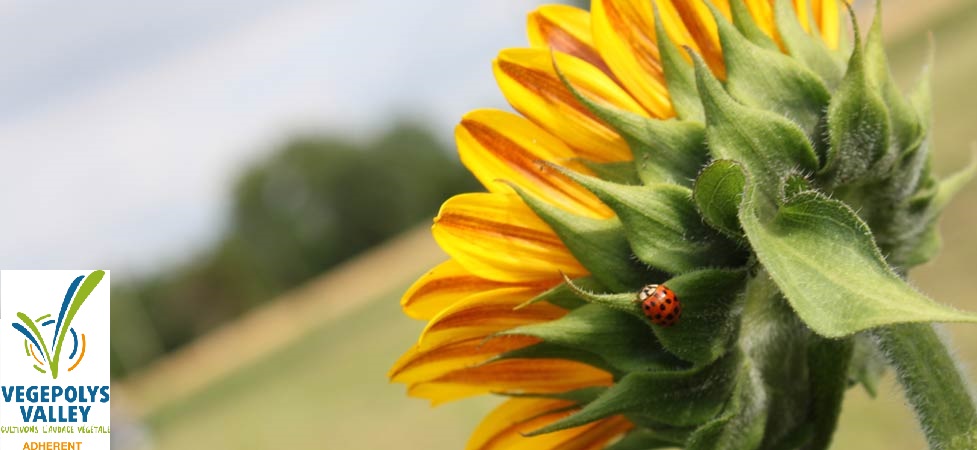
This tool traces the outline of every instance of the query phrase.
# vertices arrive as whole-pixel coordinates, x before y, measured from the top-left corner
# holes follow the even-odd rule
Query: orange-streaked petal
[[[590,192],[552,168],[540,163],[547,160],[558,164],[571,165],[577,154],[559,139],[523,117],[499,110],[483,109],[467,113],[454,131],[460,158],[464,164],[489,191],[500,193],[513,193],[512,189],[500,180],[512,182],[541,199],[570,212],[598,218],[608,218],[614,213]]]
[[[809,5],[808,6],[807,0],[793,0],[794,9],[798,20],[802,27],[806,32],[810,33],[811,29],[810,30],[811,21]]]
[[[493,64],[495,77],[505,97],[515,109],[534,122],[568,144],[582,157],[599,162],[626,161],[633,159],[628,145],[620,135],[604,122],[593,115],[587,107],[578,101],[564,85],[553,66],[554,56],[560,69],[577,90],[588,97],[640,115],[648,115],[640,105],[614,81],[589,63],[569,55],[537,48],[503,50]]]
[[[432,228],[433,235],[440,247],[467,270],[484,278],[505,282],[520,282],[562,279],[561,272],[571,277],[582,276],[588,273],[572,255],[552,229],[540,219],[514,194],[471,193],[453,196],[443,204]]]
[[[725,79],[725,67],[718,32],[718,27],[712,14],[704,1],[672,0],[662,0],[658,2],[664,20],[666,12],[674,11],[681,19],[689,33],[696,43],[702,56],[715,75],[721,79]],[[727,19],[732,18],[728,1],[714,0],[714,4],[724,14]]]
[[[591,27],[590,12],[576,7],[565,5],[542,5],[527,16],[527,30],[530,46],[541,48],[548,48],[575,56],[588,62],[610,76],[611,72],[602,59],[594,44],[591,34]]]
[[[496,408],[484,419],[475,431],[466,446],[467,450],[584,450],[604,448],[606,443],[633,427],[631,423],[622,417],[615,416],[582,426],[534,437],[525,437],[524,434],[550,424],[565,417],[570,412],[566,409],[573,406],[571,402],[547,399],[516,398],[507,401]]]
[[[668,95],[654,33],[654,17],[651,7],[651,2],[638,0],[592,0],[591,5],[591,16],[593,37],[602,58],[625,87],[654,117],[669,118],[675,115]],[[691,39],[687,43],[694,45]]]
[[[455,342],[476,338],[483,338],[494,333],[523,325],[547,321],[559,318],[566,314],[566,310],[544,302],[539,302],[516,310],[515,308],[538,295],[542,291],[519,287],[496,289],[469,296],[447,308],[430,321],[421,334],[418,345],[421,350],[431,349]]]
[[[502,336],[487,340],[482,337],[456,342],[433,349],[425,351],[416,345],[403,355],[391,369],[388,375],[391,381],[402,383],[413,384],[434,379],[451,372],[475,366],[503,353],[532,345],[541,341],[540,339],[526,336]]]
[[[495,392],[516,393],[555,393],[595,386],[607,386],[613,383],[612,374],[582,363],[561,359],[508,359],[448,373],[431,381],[411,385],[408,389],[408,394],[415,397],[428,398],[434,405],[471,396]]]
[[[470,295],[503,287],[524,287],[533,288],[541,291],[550,287],[553,282],[530,282],[514,284],[489,280],[479,277],[464,269],[460,264],[453,260],[449,260],[437,266],[421,277],[406,291],[401,300],[401,305],[405,313],[412,318],[424,320],[429,320],[446,308]]]
[[[840,14],[838,0],[812,0],[812,9],[822,37],[827,46],[832,49],[837,49],[840,44]]]

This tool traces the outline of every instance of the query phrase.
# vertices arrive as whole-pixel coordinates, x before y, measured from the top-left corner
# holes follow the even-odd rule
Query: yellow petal
[[[674,111],[671,104],[665,83],[654,33],[654,20],[650,2],[643,0],[592,0],[591,5],[591,17],[593,38],[602,58],[628,91],[655,117],[666,118],[674,116]],[[689,45],[695,45],[688,39]]]
[[[680,17],[689,34],[697,45],[700,53],[716,76],[725,80],[725,68],[718,33],[718,28],[712,13],[703,1],[673,0],[663,0],[658,3],[663,19],[672,11]],[[727,19],[731,17],[728,1],[713,1]]]
[[[456,342],[429,350],[422,350],[416,345],[403,355],[391,369],[388,376],[394,382],[411,384],[432,380],[448,373],[480,364],[500,354],[541,342],[538,338],[522,336],[502,336],[487,340],[482,337]]]
[[[586,61],[610,76],[611,72],[602,59],[594,44],[591,34],[591,23],[589,11],[566,5],[544,5],[529,14],[527,21],[527,31],[530,45],[534,47],[551,49],[572,55]]]
[[[806,32],[810,33],[810,28],[811,20],[809,12],[810,12],[809,7],[806,0],[793,0],[794,8],[798,20],[802,27]]]
[[[541,220],[514,194],[471,193],[454,196],[443,204],[432,228],[432,232],[440,247],[468,271],[488,279],[505,282],[516,282],[556,280],[556,285],[562,277],[561,272],[573,277],[588,274],[548,226]]]
[[[453,260],[449,260],[434,268],[417,280],[407,291],[401,299],[401,305],[405,313],[409,316],[416,319],[429,320],[446,308],[470,295],[502,287],[528,287],[542,291],[552,285],[548,282],[504,283],[485,279],[477,276],[464,269],[460,264]]]
[[[466,369],[451,372],[433,380],[412,385],[408,389],[408,394],[415,397],[428,398],[434,405],[466,397],[494,392],[511,393],[555,393],[595,386],[606,386],[613,383],[612,376],[604,371],[582,363],[560,359],[506,359]]]
[[[840,42],[840,37],[839,8],[838,0],[812,0],[812,9],[816,19],[822,38],[829,48],[834,49],[838,49]]]
[[[600,218],[610,217],[614,214],[590,192],[552,168],[540,163],[546,161],[573,166],[572,159],[578,155],[559,139],[522,117],[499,110],[482,109],[471,112],[465,115],[455,131],[456,142],[462,162],[490,192],[512,193],[511,188],[499,180],[505,180],[516,184],[539,198],[570,212]]]
[[[779,33],[777,32],[772,3],[774,0],[745,0],[746,5],[758,27],[767,35],[779,42]]]
[[[632,160],[632,156],[628,144],[612,128],[592,114],[586,106],[577,101],[559,78],[553,66],[553,58],[572,84],[589,98],[638,114],[648,116],[642,107],[614,81],[594,66],[581,59],[562,53],[555,53],[539,48],[502,50],[493,65],[496,80],[509,103],[518,111],[543,128],[564,141],[582,157],[600,162]]]
[[[524,434],[550,424],[565,417],[571,410],[566,409],[574,406],[571,402],[547,399],[522,399],[518,398],[506,401],[490,413],[482,422],[476,430],[466,446],[466,450],[569,450],[600,449],[611,440],[634,426],[620,415],[579,427],[534,437],[525,437]]]
[[[556,319],[566,314],[565,310],[544,302],[540,302],[516,310],[515,308],[538,295],[542,291],[526,288],[511,287],[491,290],[469,296],[445,309],[430,321],[419,338],[418,345],[421,350],[436,348],[447,344],[475,338],[483,338],[494,333],[523,325]]]

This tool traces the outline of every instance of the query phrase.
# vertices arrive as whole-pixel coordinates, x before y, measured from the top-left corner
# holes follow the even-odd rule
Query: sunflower
[[[852,379],[871,386],[880,352],[851,335],[881,321],[849,324],[808,305],[791,287],[790,271],[781,268],[776,238],[761,239],[783,214],[793,197],[821,190],[859,209],[879,198],[854,192],[903,168],[914,179],[900,200],[933,188],[927,171],[911,161],[927,131],[921,113],[901,122],[896,113],[916,105],[889,99],[886,73],[862,63],[875,53],[855,35],[854,52],[841,31],[842,4],[834,0],[656,0],[593,0],[590,12],[570,6],[543,6],[528,14],[529,47],[502,50],[492,64],[497,84],[516,113],[483,108],[466,114],[454,131],[461,160],[488,192],[460,194],[446,201],[434,221],[433,238],[451,258],[423,275],[402,297],[405,314],[428,323],[418,340],[389,371],[391,380],[408,385],[408,393],[436,404],[487,393],[510,397],[476,428],[467,449],[624,449],[663,446],[750,448],[793,442],[815,446],[835,427],[831,404]],[[854,221],[876,233],[875,240],[901,269],[924,261],[925,244],[888,231],[909,215],[893,217],[898,207],[867,211]],[[872,120],[845,109],[850,103],[878,103],[881,94],[888,140],[898,156],[838,157],[848,138],[861,148],[873,145],[864,125]],[[632,299],[643,285],[665,283],[677,292],[687,312],[675,327],[657,326]],[[935,314],[914,320],[895,318],[884,323],[958,319]],[[805,380],[823,376],[833,380],[827,392]],[[755,156],[774,147],[789,157]],[[822,353],[841,363],[814,365]],[[845,126],[859,127],[863,135],[848,137]],[[837,223],[833,210],[817,213]],[[812,202],[834,200],[811,194]],[[855,88],[870,85],[869,96]]]

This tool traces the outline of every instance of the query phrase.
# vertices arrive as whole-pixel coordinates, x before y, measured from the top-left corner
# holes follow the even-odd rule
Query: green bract
[[[731,23],[715,11],[728,77],[720,82],[695,53],[690,64],[661,28],[658,32],[662,65],[678,118],[665,121],[645,118],[590,99],[562,79],[577,98],[624,137],[636,158],[633,166],[589,164],[597,178],[562,169],[564,174],[595,194],[617,214],[607,221],[576,216],[519,191],[524,200],[557,234],[593,276],[569,281],[533,301],[549,301],[573,311],[560,320],[512,329],[502,334],[534,336],[543,342],[499,357],[574,359],[606,369],[616,377],[613,387],[560,396],[578,402],[582,409],[533,434],[569,428],[621,413],[636,424],[636,429],[610,448],[620,450],[683,446],[688,449],[825,449],[829,446],[846,389],[860,383],[873,395],[884,361],[897,368],[934,449],[977,449],[977,415],[962,377],[928,322],[977,322],[977,316],[934,302],[905,281],[907,269],[931,259],[938,249],[937,218],[951,197],[977,170],[974,165],[941,182],[929,170],[930,117],[927,74],[911,97],[899,93],[890,77],[876,20],[864,41],[856,31],[850,54],[840,55],[803,31],[786,0],[776,2],[777,22],[786,55],[756,27],[741,1],[733,0]],[[678,295],[684,312],[677,326],[663,328],[646,319],[634,297],[642,285],[662,282]]]

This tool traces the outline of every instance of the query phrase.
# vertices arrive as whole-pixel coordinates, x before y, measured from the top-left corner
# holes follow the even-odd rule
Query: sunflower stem
[[[974,397],[964,374],[950,353],[946,344],[930,324],[901,324],[880,328],[874,331],[880,347],[891,365],[895,368],[899,380],[923,430],[931,449],[938,450],[964,450],[977,448],[977,410]]]

